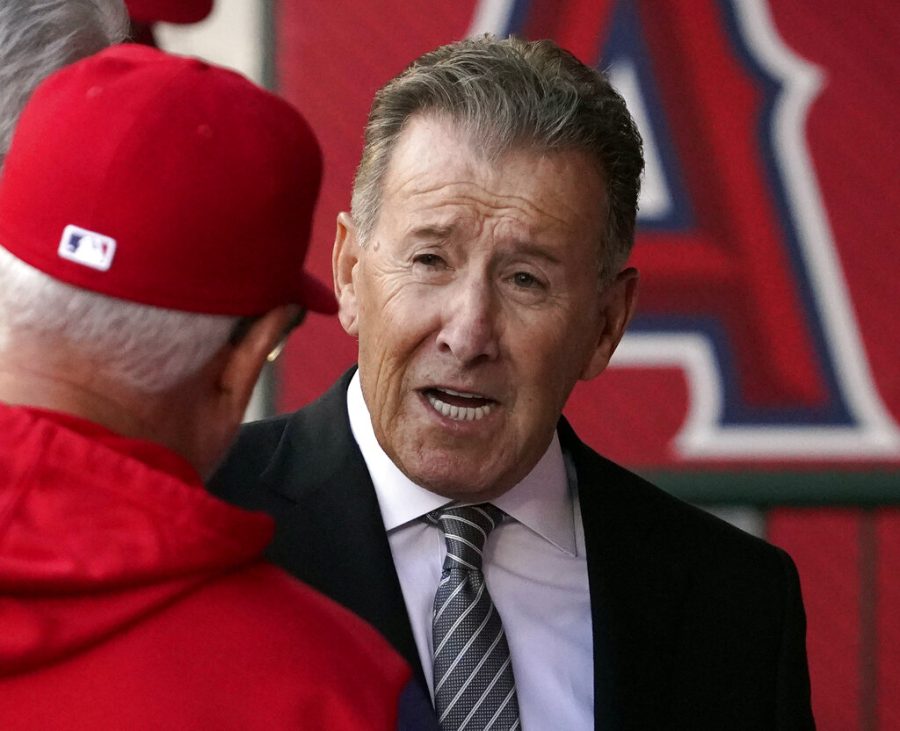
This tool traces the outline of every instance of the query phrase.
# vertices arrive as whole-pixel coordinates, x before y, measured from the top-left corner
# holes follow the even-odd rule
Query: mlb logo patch
[[[99,271],[108,271],[112,263],[116,247],[116,240],[110,237],[72,225],[67,225],[64,229],[58,250],[58,255],[62,258]]]

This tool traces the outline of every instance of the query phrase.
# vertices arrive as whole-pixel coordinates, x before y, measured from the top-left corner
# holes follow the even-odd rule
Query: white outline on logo
[[[711,344],[702,334],[629,333],[624,337],[610,365],[619,368],[679,368],[684,372],[690,392],[687,417],[675,439],[675,450],[684,458],[742,459],[747,458],[801,458],[823,460],[858,460],[900,457],[900,433],[877,392],[863,346],[810,157],[804,132],[808,109],[823,86],[824,74],[819,68],[794,54],[777,34],[766,0],[732,0],[741,34],[761,67],[782,85],[773,111],[773,134],[778,172],[783,179],[817,313],[826,335],[826,345],[833,360],[838,385],[857,424],[852,426],[723,426],[723,390],[721,377]],[[504,32],[512,12],[514,0],[480,0],[467,36]]]

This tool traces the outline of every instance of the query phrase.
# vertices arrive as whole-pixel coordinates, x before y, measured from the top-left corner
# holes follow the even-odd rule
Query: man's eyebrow
[[[407,235],[408,238],[436,240],[444,240],[450,237],[453,231],[453,225],[428,225],[424,226],[420,226],[410,229]]]
[[[538,258],[554,264],[558,264],[562,263],[562,259],[553,250],[530,241],[517,241],[512,252],[517,255],[524,255],[530,257]]]
[[[527,240],[516,240],[509,252],[514,255],[538,258],[555,265],[562,264],[562,257],[549,247]],[[455,229],[454,224],[440,225],[430,225],[412,227],[403,238],[407,240],[444,242],[451,238]]]

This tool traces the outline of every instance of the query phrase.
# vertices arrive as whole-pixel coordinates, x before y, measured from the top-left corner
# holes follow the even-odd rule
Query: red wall
[[[900,515],[895,509],[854,507],[854,485],[865,485],[870,470],[877,470],[881,501],[896,503],[900,492],[900,396],[897,233],[900,229],[900,154],[895,121],[900,110],[900,68],[896,56],[900,17],[891,0],[823,0],[812,7],[789,0],[719,1],[518,0],[508,26],[528,37],[553,36],[589,63],[605,66],[616,53],[640,71],[640,87],[674,203],[672,215],[641,221],[633,260],[642,272],[641,307],[633,333],[651,344],[643,363],[634,348],[596,381],[578,386],[567,411],[580,434],[598,450],[632,468],[666,476],[695,471],[720,503],[738,499],[728,484],[766,484],[768,469],[794,476],[774,499],[813,507],[779,507],[768,512],[767,538],[791,551],[800,571],[806,603],[814,706],[820,729],[900,729],[900,586]],[[311,269],[328,280],[335,214],[346,208],[369,102],[375,90],[418,54],[466,34],[478,3],[474,0],[423,5],[409,0],[385,0],[351,4],[285,0],[276,5],[276,56],[279,90],[302,109],[321,139],[325,154],[325,180],[313,234]],[[312,315],[290,345],[280,375],[279,409],[294,409],[318,395],[354,360],[355,345],[334,320]],[[801,104],[795,87],[799,72],[778,79],[779,48],[803,68],[813,68],[819,83]],[[698,339],[713,353],[711,370],[690,372],[677,349]],[[723,410],[700,419],[698,406],[709,393],[723,396]],[[850,507],[814,507],[840,499]]]

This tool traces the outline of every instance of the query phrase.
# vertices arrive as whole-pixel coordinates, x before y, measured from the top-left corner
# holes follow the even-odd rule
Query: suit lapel
[[[564,419],[559,430],[564,451],[573,461],[576,471],[586,542],[593,625],[595,716],[596,728],[665,728],[670,722],[671,691],[686,582],[683,571],[668,561],[667,553],[656,546],[657,538],[650,529],[641,496],[645,493],[636,477],[595,454],[579,441]]]
[[[683,569],[669,561],[667,552],[660,547],[644,482],[594,453],[578,440],[570,426],[563,419],[558,430],[564,453],[575,467],[586,543],[593,626],[595,717],[597,728],[666,728],[670,717],[672,681],[687,580]],[[421,680],[424,676],[373,486],[361,454],[352,436],[346,409],[346,391],[352,371],[336,383],[320,400],[296,413],[288,423],[276,455],[261,479],[286,499],[269,555],[273,560],[369,622],[405,657]]]
[[[270,487],[282,493],[292,504],[282,516],[271,549],[272,558],[376,627],[407,660],[421,678],[422,669],[374,489],[363,459],[350,430],[346,406],[346,391],[352,370],[318,401],[297,413],[287,428],[279,450],[287,469],[279,467]]]

